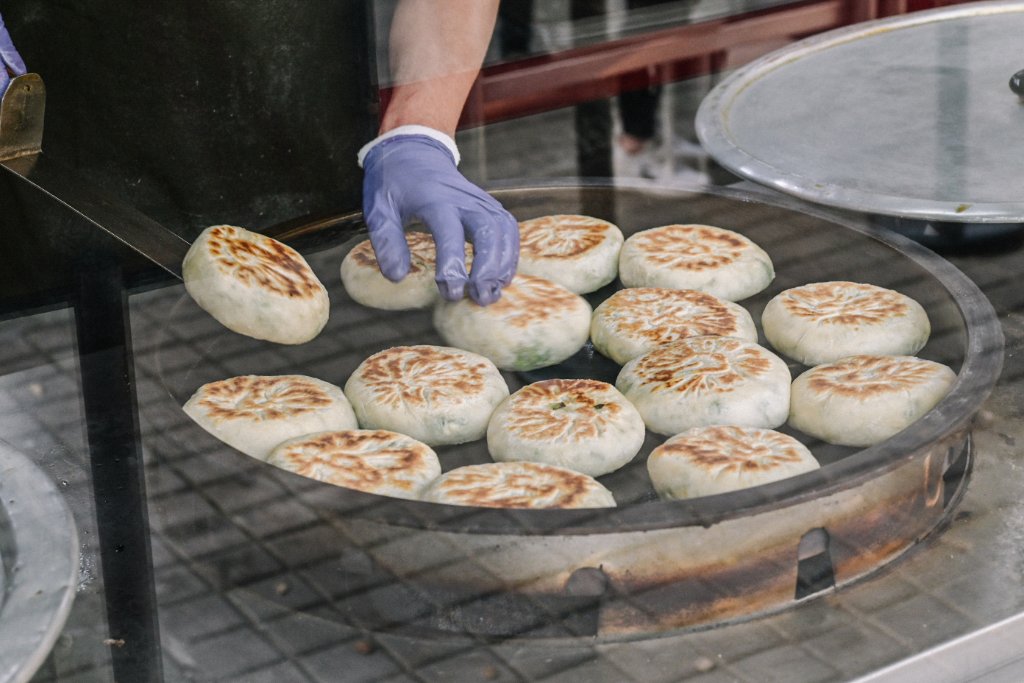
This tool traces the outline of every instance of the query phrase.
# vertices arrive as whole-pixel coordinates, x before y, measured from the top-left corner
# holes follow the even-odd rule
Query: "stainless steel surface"
[[[1020,67],[1020,38],[1024,33],[1024,2],[1003,2],[969,4],[862,24],[818,35],[773,53],[735,72],[708,94],[697,115],[697,130],[703,144],[720,163],[742,176],[809,201],[863,212],[952,222],[1015,223],[1024,221],[1024,202],[1020,190],[1024,161],[1016,141],[1024,134],[1024,109],[1005,84]]]
[[[0,590],[0,683],[18,683],[29,680],[45,659],[62,629],[74,599],[79,567],[78,537],[72,516],[58,488],[30,459],[0,440]]]
[[[589,622],[544,634],[571,635],[573,627],[607,636],[652,632],[730,620],[777,609],[800,599],[798,553],[802,537],[823,528],[829,540],[828,574],[836,585],[848,584],[893,559],[926,535],[955,503],[961,476],[951,470],[963,450],[970,419],[1000,373],[1002,341],[997,322],[983,295],[950,265],[907,240],[827,221],[728,190],[692,192],[600,187],[552,187],[496,193],[518,217],[578,211],[610,218],[627,232],[679,220],[726,225],[749,235],[773,256],[779,276],[768,290],[744,303],[757,317],[769,298],[786,287],[817,280],[852,279],[895,287],[923,302],[933,321],[933,338],[921,355],[952,365],[961,372],[955,388],[930,414],[891,441],[860,451],[808,440],[824,469],[782,482],[735,493],[687,501],[657,502],[646,475],[643,458],[661,439],[652,435],[633,464],[601,480],[615,492],[621,508],[605,511],[518,511],[478,510],[387,499],[315,483],[258,463],[221,445],[217,458],[271,485],[283,487],[313,507],[340,531],[333,543],[340,554],[365,556],[372,567],[361,579],[393,577],[433,594],[417,627],[458,630],[523,628],[514,623],[488,626],[486,614],[493,606],[474,612],[468,605],[481,595],[508,592],[533,607],[543,598],[563,604],[580,572],[601,572],[605,588]],[[196,315],[195,305],[184,297],[167,316],[167,332],[154,354],[166,388],[179,406],[202,383],[226,377],[231,355],[274,355],[275,367],[249,367],[243,372],[299,372],[341,384],[363,358],[384,347],[404,343],[439,343],[426,312],[389,313],[359,308],[342,293],[336,272],[343,248],[314,255],[310,260],[334,295],[333,317],[321,337],[302,347],[282,348],[220,332],[202,342],[200,357],[183,369],[163,361],[176,355],[180,341],[175,331]],[[506,376],[513,389],[545,376],[594,376],[612,382],[618,367],[588,349],[566,364],[540,372]],[[489,459],[482,442],[438,450],[445,468]],[[393,331],[387,345],[374,340],[360,321],[369,317]],[[307,360],[334,350],[332,363],[311,366]],[[389,617],[362,610],[364,623]],[[611,293],[611,288],[596,294],[592,304]],[[207,436],[194,427],[197,440]]]
[[[0,103],[0,161],[38,153],[41,149],[45,109],[45,87],[39,74],[29,73],[17,77],[12,80]]]

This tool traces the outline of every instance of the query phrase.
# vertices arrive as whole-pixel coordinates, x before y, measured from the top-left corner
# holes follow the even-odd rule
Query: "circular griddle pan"
[[[953,266],[916,244],[892,234],[841,224],[792,208],[786,200],[768,202],[726,189],[690,191],[599,185],[556,185],[498,191],[494,193],[519,220],[555,213],[582,213],[612,221],[628,234],[650,227],[679,222],[704,223],[736,230],[762,246],[772,258],[778,275],[767,290],[741,303],[758,322],[766,301],[785,288],[816,281],[846,279],[893,288],[918,300],[929,314],[933,335],[919,356],[950,365],[959,375],[951,393],[919,421],[887,442],[862,450],[825,444],[783,427],[807,445],[823,465],[820,470],[752,489],[682,501],[658,501],[646,475],[645,456],[665,438],[650,433],[639,455],[624,468],[599,479],[614,492],[619,508],[592,510],[507,510],[458,507],[385,498],[323,484],[259,463],[220,444],[195,425],[196,447],[247,470],[247,476],[272,478],[316,510],[337,530],[338,571],[353,571],[352,585],[391,580],[397,586],[394,601],[362,592],[338,598],[339,612],[366,626],[491,635],[628,635],[718,623],[778,609],[827,587],[849,582],[893,559],[933,529],[954,504],[970,463],[968,424],[999,376],[1003,340],[995,313],[980,291]],[[165,336],[153,351],[166,389],[179,407],[203,383],[239,374],[307,374],[340,385],[364,358],[391,345],[442,343],[431,324],[429,311],[391,312],[368,309],[352,302],[341,286],[338,270],[345,252],[366,235],[357,215],[301,224],[287,234],[322,247],[307,258],[331,294],[331,321],[315,341],[292,348],[245,338],[218,327],[184,293],[168,317]],[[529,373],[505,374],[511,389],[548,377],[592,377],[613,383],[619,367],[588,346],[563,364]],[[484,441],[437,449],[444,470],[489,459]],[[184,366],[169,361],[188,335],[201,335],[199,359]],[[594,306],[622,285],[616,283],[588,297]],[[790,361],[793,377],[806,368]]]

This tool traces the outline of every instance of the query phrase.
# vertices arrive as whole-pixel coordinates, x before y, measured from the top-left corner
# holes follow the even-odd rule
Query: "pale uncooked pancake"
[[[447,344],[483,355],[505,370],[524,371],[557,364],[573,355],[586,343],[589,335],[591,308],[583,298],[548,280],[518,273],[510,285],[504,289],[500,300],[485,307],[467,299],[456,302],[439,301],[434,314],[434,325]]]
[[[690,224],[658,227],[636,233],[627,239],[620,253],[619,276],[625,287],[661,287],[675,289],[692,289],[706,292],[730,301],[738,301],[754,295],[768,286],[774,277],[773,265],[766,252],[746,237],[735,232],[712,226]]]
[[[687,339],[658,348],[627,363],[618,374],[616,386],[637,408],[649,429],[660,434],[673,435],[694,427],[724,425],[774,428],[785,422],[789,411],[790,375],[786,364],[778,357],[758,345],[734,338],[705,336]]]
[[[563,286],[573,292],[580,294],[592,292],[610,283],[617,275],[619,252],[625,239],[618,227],[604,220],[580,215],[550,215],[520,222],[520,254],[518,272],[545,278]]]
[[[425,490],[421,498],[426,501],[454,505],[511,508],[577,508],[612,507],[616,504],[611,492],[591,477],[568,469],[533,462],[501,462],[461,467],[442,475]]]
[[[361,426],[366,429],[387,429],[403,433],[433,446],[462,443],[482,438],[487,430],[488,421],[496,406],[509,396],[509,390],[499,371],[490,360],[477,354],[449,347],[418,345],[391,348],[372,355],[361,363],[346,383],[345,392],[353,404]]]
[[[212,435],[247,455],[264,460],[277,445],[288,439],[314,432],[357,428],[356,416],[340,388],[317,379],[300,375],[266,376],[246,375],[209,383],[199,388],[184,406],[185,413]]]
[[[642,287],[619,290],[597,307],[592,318],[590,335],[595,348],[618,363],[623,364],[657,347],[690,337],[711,335],[735,337],[752,342],[757,342],[757,330],[749,313],[739,305],[700,291]]]
[[[405,435],[383,430],[348,430],[311,434],[281,443],[267,458],[268,463],[306,477],[334,485],[380,495],[411,499],[417,499],[426,486],[436,479],[441,473],[440,463],[434,451],[428,446]]]
[[[329,300],[326,290],[301,255],[293,249],[274,239],[234,226],[221,225],[208,228],[194,241],[181,266],[186,289],[199,306],[228,328],[241,334],[283,344],[298,344],[306,342],[317,336],[327,322],[329,314]]]
[[[530,461],[559,466],[596,477],[616,470],[632,460],[642,445],[645,437],[645,427],[641,416],[619,391],[608,383],[586,379],[553,379],[533,383],[517,391],[500,405],[491,418],[487,431],[488,450],[496,461]]]
[[[808,449],[794,438],[772,430],[731,426],[712,426],[691,429],[670,439],[653,450],[648,459],[647,466],[652,483],[659,496],[665,499],[682,499],[723,493],[777,481],[819,468],[819,464]]]
[[[441,297],[435,281],[436,249],[432,236],[427,232],[411,231],[405,234],[410,253],[410,266],[408,274],[399,282],[390,281],[382,274],[370,241],[365,240],[356,245],[343,259],[341,267],[341,278],[346,291],[353,300],[365,306],[386,310],[407,310],[425,308],[432,305]],[[472,265],[472,245],[467,242],[465,246],[467,254],[467,271]]]
[[[912,355],[925,346],[930,333],[930,324],[924,309],[914,300],[898,292],[869,284],[837,281],[810,284],[783,291],[768,303],[762,315],[762,324],[767,340],[778,351],[807,365],[827,363],[855,354]]]
[[[957,376],[951,369],[939,363],[908,356],[857,355],[848,357],[827,365],[821,365],[804,372],[793,382],[791,410],[789,422],[792,427],[831,443],[852,446],[869,446],[880,442],[900,432],[933,408],[949,391]]]

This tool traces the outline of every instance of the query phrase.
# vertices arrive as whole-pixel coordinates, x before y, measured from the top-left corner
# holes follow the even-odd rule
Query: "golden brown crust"
[[[395,347],[382,351],[366,359],[357,371],[360,378],[370,390],[376,402],[391,407],[396,407],[403,404],[419,407],[435,404],[447,396],[461,401],[460,397],[477,394],[484,390],[490,364],[481,359],[476,361],[456,350],[433,346],[420,345]]]
[[[405,232],[406,241],[410,251],[410,265],[409,274],[411,275],[426,271],[433,273],[436,266],[436,249],[432,236],[428,233],[417,231]],[[372,245],[368,239],[356,245],[351,251],[349,257],[359,266],[374,269],[379,269],[378,263]]]
[[[720,337],[699,337],[685,340],[659,348],[641,357],[633,368],[633,372],[649,391],[658,392],[663,391],[684,394],[725,393],[732,391],[742,382],[765,375],[772,366],[771,357],[765,350],[753,344],[732,338]]]
[[[208,234],[206,248],[215,261],[220,271],[237,279],[246,285],[258,287],[263,290],[292,298],[311,299],[321,295],[324,289],[309,267],[295,250],[271,238],[257,235],[257,242],[245,239],[240,229],[232,226],[215,226]]]
[[[740,333],[739,317],[723,301],[710,294],[693,290],[676,290],[660,288],[627,288],[617,292],[604,303],[602,318],[613,334],[640,337],[657,345],[683,338],[709,335],[716,336],[730,336]]]
[[[591,251],[601,245],[607,238],[607,230],[610,223],[599,219],[578,215],[551,215],[520,222],[520,252],[522,256],[533,259],[572,259]]]
[[[285,463],[288,470],[307,477],[339,486],[370,492],[376,492],[387,487],[395,487],[411,492],[418,488],[415,474],[429,471],[434,455],[428,447],[406,436],[385,430],[348,430],[321,433],[289,442],[286,446],[277,448],[271,457],[271,462],[279,466]]]
[[[599,485],[589,477],[566,469],[530,462],[516,462],[466,466],[447,473],[434,487],[442,493],[443,502],[451,504],[486,507],[519,508],[570,508],[582,506]]]
[[[586,304],[579,296],[554,283],[542,278],[517,273],[510,285],[503,290],[501,298],[484,309],[488,314],[499,318],[511,326],[524,328]]]
[[[813,368],[807,375],[807,387],[813,393],[845,396],[865,400],[888,394],[901,393],[934,379],[944,369],[943,365],[909,356],[858,355],[846,358],[834,363]]]
[[[787,290],[778,296],[785,309],[794,316],[810,320],[816,323],[843,325],[871,325],[883,323],[887,320],[901,317],[907,314],[908,308],[905,296],[897,292],[872,285],[845,281],[835,281],[810,284]]]
[[[537,382],[527,386],[515,393],[510,399],[509,411],[505,420],[505,429],[526,440],[561,441],[570,442],[598,438],[606,427],[617,420],[623,409],[620,403],[597,398],[615,389],[610,385],[596,380],[582,379],[554,379]]]
[[[251,420],[271,421],[280,420],[311,412],[331,404],[334,399],[318,384],[305,377],[294,376],[241,376],[210,383],[203,387],[197,405],[211,419],[216,421]]]
[[[770,472],[784,465],[804,462],[801,445],[794,439],[783,434],[769,430],[731,426],[715,426],[701,429],[699,434],[688,433],[674,437],[657,448],[650,457],[656,459],[668,457],[684,459],[696,468],[713,472],[719,475],[746,473]]]
[[[754,246],[750,240],[734,232],[711,226],[687,224],[663,226],[635,234],[631,239],[635,248],[643,253],[644,260],[653,265],[677,270],[696,271],[712,270],[732,263],[739,259],[744,251]]]

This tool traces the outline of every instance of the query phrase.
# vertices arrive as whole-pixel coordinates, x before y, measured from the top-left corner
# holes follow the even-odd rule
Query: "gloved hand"
[[[23,75],[27,70],[24,62],[16,49],[4,24],[2,16],[0,16],[0,97],[6,91],[11,79],[11,73],[15,76]]]
[[[510,283],[515,272],[519,253],[518,223],[495,199],[469,181],[458,171],[453,151],[443,143],[426,135],[404,134],[375,142],[362,160],[365,173],[363,187],[364,217],[382,275],[393,281],[400,281],[409,272],[410,256],[402,227],[414,219],[422,220],[433,236],[437,252],[436,281],[443,298],[452,301],[462,299],[467,284],[470,298],[481,305],[488,305],[500,298],[500,289]],[[473,243],[474,252],[471,273],[467,276],[465,265],[465,240]]]

